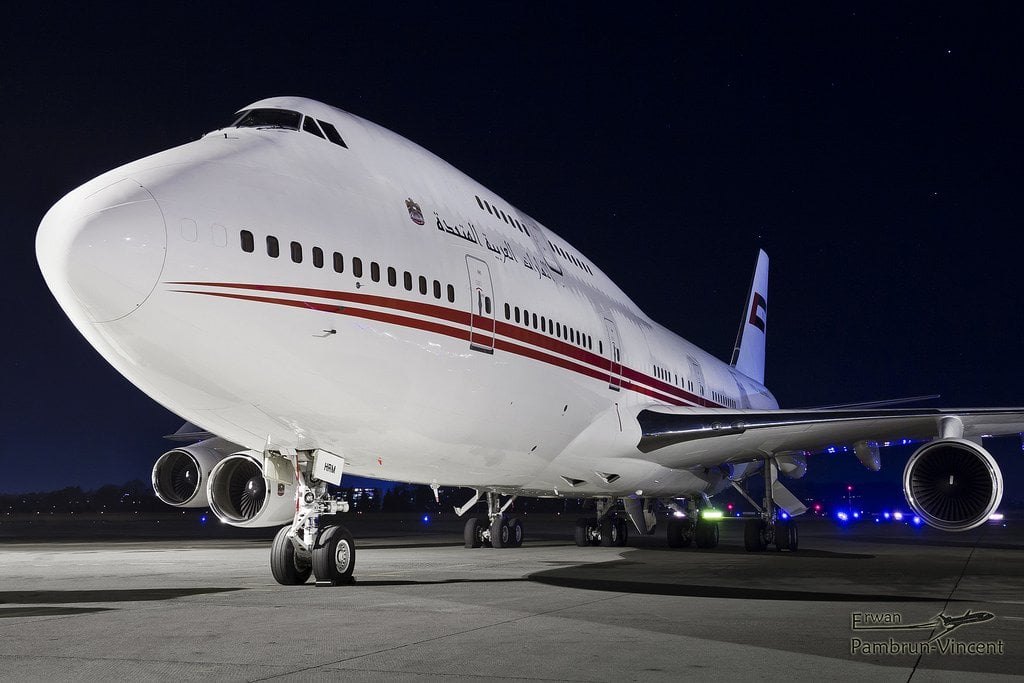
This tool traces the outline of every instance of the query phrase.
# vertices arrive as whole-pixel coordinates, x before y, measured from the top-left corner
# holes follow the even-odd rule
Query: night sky
[[[1024,65],[1020,50],[1024,16],[1017,3],[878,3],[623,4],[604,9],[596,3],[56,3],[6,9],[0,36],[3,268],[3,357],[1,493],[144,479],[180,421],[121,378],[73,329],[44,285],[34,258],[34,233],[45,211],[66,192],[103,171],[218,128],[243,105],[271,95],[300,95],[322,100],[391,129],[431,150],[554,230],[605,271],[653,318],[721,358],[728,360],[758,247],[771,255],[767,383],[784,406],[796,407],[939,393],[941,406],[1024,405],[1021,295]],[[1024,456],[1012,445],[997,455],[1013,476]],[[814,475],[826,477],[832,460],[811,462]],[[897,480],[902,461],[881,475]]]

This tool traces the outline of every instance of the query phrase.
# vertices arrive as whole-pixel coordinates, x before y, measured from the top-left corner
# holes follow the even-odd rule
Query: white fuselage
[[[668,469],[641,458],[635,414],[651,404],[768,409],[778,408],[767,389],[650,320],[594,265],[569,244],[501,198],[420,147],[367,121],[308,99],[276,97],[251,106],[289,108],[334,125],[344,138],[344,147],[302,130],[229,128],[108,172],[73,191],[46,214],[37,239],[37,253],[48,284],[76,326],[113,366],[150,396],[189,421],[249,449],[262,450],[268,441],[282,449],[323,449],[345,457],[347,472],[385,479],[554,495],[628,494],[681,495],[715,487],[722,475],[701,472],[698,452],[690,468]]]

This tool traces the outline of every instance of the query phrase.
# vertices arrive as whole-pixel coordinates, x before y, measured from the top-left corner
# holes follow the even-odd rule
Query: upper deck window
[[[302,117],[299,112],[281,109],[253,109],[244,113],[233,126],[238,127],[277,128],[298,130]]]

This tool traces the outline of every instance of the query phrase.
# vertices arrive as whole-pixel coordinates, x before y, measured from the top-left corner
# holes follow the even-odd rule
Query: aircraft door
[[[610,375],[609,380],[609,388],[616,391],[620,390],[621,383],[622,379],[621,374],[621,357],[619,337],[615,323],[611,320],[606,318],[605,321],[608,337],[609,345],[609,357],[610,361],[609,370]]]
[[[487,353],[494,353],[495,320],[493,288],[488,265],[482,260],[467,254],[466,258],[470,284],[470,349]]]

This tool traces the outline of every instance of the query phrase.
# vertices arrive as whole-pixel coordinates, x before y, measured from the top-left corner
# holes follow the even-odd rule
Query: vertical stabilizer
[[[737,337],[731,363],[737,371],[761,384],[764,384],[767,305],[768,266],[769,262],[767,254],[760,249],[753,278]]]

